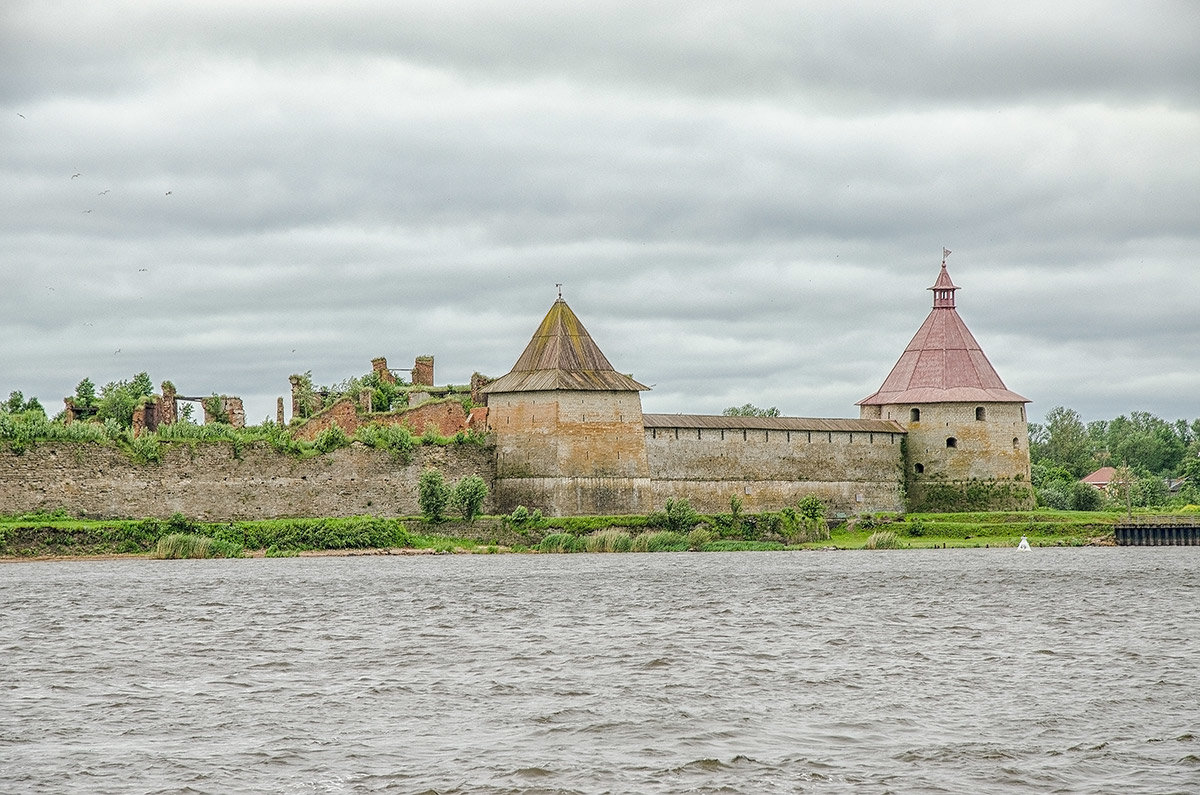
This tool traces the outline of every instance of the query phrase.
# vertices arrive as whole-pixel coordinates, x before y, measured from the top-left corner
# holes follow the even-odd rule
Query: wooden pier
[[[1164,516],[1162,517],[1142,517],[1135,520],[1118,523],[1113,527],[1117,546],[1200,546],[1200,517]]]

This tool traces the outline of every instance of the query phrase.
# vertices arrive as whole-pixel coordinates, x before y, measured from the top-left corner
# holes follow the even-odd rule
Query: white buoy
[[[1017,548],[1019,550],[1028,551],[1032,550],[1026,536],[1022,536],[1021,540]]]

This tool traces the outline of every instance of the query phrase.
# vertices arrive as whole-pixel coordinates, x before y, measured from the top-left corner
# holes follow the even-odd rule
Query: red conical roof
[[[856,405],[882,405],[956,402],[1030,402],[1027,398],[1008,390],[956,311],[953,294],[958,288],[951,282],[944,260],[938,279],[930,290],[934,291],[934,307],[877,392],[861,401]]]

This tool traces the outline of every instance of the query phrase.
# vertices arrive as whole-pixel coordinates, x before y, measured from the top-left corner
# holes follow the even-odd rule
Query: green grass
[[[885,516],[878,522],[860,522],[856,525],[843,525],[833,530],[830,541],[811,546],[827,545],[849,549],[866,548],[871,536],[878,531],[894,532],[899,548],[972,547],[1016,546],[1025,535],[1033,546],[1082,546],[1096,539],[1112,539],[1114,524],[1123,518],[1121,514],[1110,512],[1083,512],[1039,509],[1026,512],[981,512],[937,514],[929,513],[916,513],[899,516]]]
[[[415,518],[398,519],[367,516],[339,518],[303,518],[211,523],[195,521],[178,514],[167,519],[121,520],[88,520],[72,518],[60,511],[0,518],[0,555],[21,557],[108,554],[151,554],[161,538],[175,534],[201,536],[274,556],[291,556],[303,551],[379,548],[411,548],[438,552],[471,551],[615,552],[622,551],[736,551],[834,547],[842,549],[867,548],[874,533],[891,532],[900,548],[1015,546],[1023,535],[1035,546],[1081,546],[1095,539],[1112,539],[1113,525],[1124,517],[1120,513],[1038,510],[1027,512],[932,514],[879,514],[833,529],[830,539],[787,545],[779,537],[722,537],[706,523],[687,534],[655,529],[641,516],[583,517],[554,517],[543,520],[544,528],[508,529],[502,517],[485,517],[474,523],[426,524]]]

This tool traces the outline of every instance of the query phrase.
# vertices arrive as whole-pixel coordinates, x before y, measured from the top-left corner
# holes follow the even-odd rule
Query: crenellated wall
[[[902,510],[903,431],[892,423],[780,419],[774,428],[736,428],[736,418],[728,418],[730,427],[689,427],[688,422],[700,420],[711,422],[719,418],[679,416],[679,425],[671,427],[672,415],[648,415],[645,439],[651,471],[653,502],[661,506],[667,498],[686,498],[699,512],[728,512],[731,496],[739,497],[746,511],[778,510],[811,493],[821,498],[833,513],[852,513]]]

